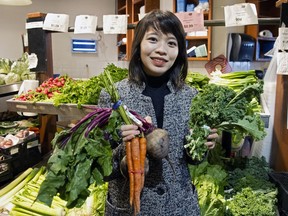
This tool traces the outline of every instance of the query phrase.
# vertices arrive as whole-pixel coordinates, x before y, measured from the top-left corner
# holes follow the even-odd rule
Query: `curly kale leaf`
[[[227,87],[214,84],[206,85],[198,95],[192,99],[192,103],[190,111],[190,119],[189,123],[191,128],[196,132],[193,135],[193,139],[186,140],[187,144],[185,145],[189,153],[194,150],[193,149],[202,147],[202,148],[208,150],[204,144],[206,140],[207,136],[203,136],[203,131],[196,129],[204,126],[205,125],[211,128],[216,128],[220,131],[224,130],[239,134],[240,136],[244,137],[248,135],[257,140],[263,139],[266,135],[264,128],[264,124],[259,113],[254,113],[249,104],[254,97],[258,98],[263,90],[263,83],[259,82],[250,85],[238,93]],[[203,155],[197,156],[193,155],[194,158],[201,158]]]

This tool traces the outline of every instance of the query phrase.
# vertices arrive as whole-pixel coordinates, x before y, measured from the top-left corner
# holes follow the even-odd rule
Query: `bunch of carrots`
[[[146,147],[147,141],[144,135],[143,135],[139,137],[134,137],[131,141],[127,141],[126,144],[126,157],[128,169],[129,178],[130,194],[129,201],[131,206],[134,207],[134,214],[137,215],[140,211],[140,198],[141,192],[144,186],[145,174]]]
[[[129,195],[129,201],[131,206],[134,207],[134,214],[137,215],[140,211],[140,196],[144,185],[145,173],[145,164],[147,148],[147,142],[143,132],[150,130],[148,128],[152,127],[152,125],[147,123],[147,127],[145,131],[144,124],[141,129],[142,133],[140,137],[134,137],[132,140],[125,143],[126,147],[126,157],[129,179],[129,184],[130,188]],[[119,102],[120,98],[109,71],[108,69],[105,69],[103,73],[103,85],[108,93],[111,97],[112,102],[117,103]],[[116,110],[117,110],[126,124],[131,124],[136,123],[128,116],[127,111],[121,103],[120,104]],[[142,124],[144,121],[142,118]]]

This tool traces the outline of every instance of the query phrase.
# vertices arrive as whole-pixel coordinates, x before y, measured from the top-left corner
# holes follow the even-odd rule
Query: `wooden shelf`
[[[41,102],[35,102],[17,101],[13,99],[6,100],[8,108],[9,111],[20,112],[29,112],[41,114],[58,115],[67,115],[67,114],[76,116],[79,118],[83,117],[90,112],[91,112],[97,107],[94,105],[82,105],[80,109],[79,107],[78,109],[77,104],[63,104],[58,107],[54,107],[53,103]]]
[[[205,44],[207,51],[207,57],[188,57],[188,61],[209,61],[211,58],[211,47],[212,49],[211,42],[211,36],[212,30],[211,26],[208,26],[207,29],[207,36],[186,36],[187,44],[187,49],[192,48],[190,47],[196,46],[196,47],[200,45]],[[203,11],[204,20],[206,21],[208,20],[212,20],[212,16],[213,0],[209,0],[209,10],[207,11],[208,10]],[[177,10],[177,0],[173,0],[173,8],[174,14]],[[190,3],[193,3],[196,7],[199,2],[200,1],[190,1]]]
[[[116,9],[117,7],[116,13],[121,14],[125,14],[129,15],[128,20],[128,24],[137,24],[139,20],[138,17],[139,12],[140,14],[140,8],[145,5],[145,13],[147,13],[154,9],[159,9],[160,7],[160,0],[117,0],[116,3]],[[127,39],[127,43],[123,44],[122,45],[118,47],[118,60],[122,61],[126,61],[130,59],[131,53],[132,42],[134,34],[134,30],[129,28],[126,35],[118,35],[117,40],[119,43],[125,36]]]

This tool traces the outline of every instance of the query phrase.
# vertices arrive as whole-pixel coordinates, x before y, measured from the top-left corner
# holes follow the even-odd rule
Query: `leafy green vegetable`
[[[21,81],[21,79],[19,75],[11,72],[10,72],[5,76],[4,80],[6,85],[12,84],[17,82]]]
[[[0,58],[0,73],[6,74],[10,72],[11,70],[11,66],[13,62],[10,60],[6,58]]]
[[[205,125],[211,128],[216,128],[220,132],[224,130],[235,133],[239,133],[243,137],[250,135],[254,140],[262,140],[266,135],[264,128],[264,123],[261,118],[259,113],[254,113],[249,104],[252,99],[259,96],[263,90],[263,83],[259,82],[252,85],[250,85],[241,91],[237,93],[231,89],[225,86],[221,86],[214,84],[206,85],[203,89],[197,96],[193,98],[190,113],[190,126],[193,130],[193,133],[188,134],[186,137],[187,144],[185,146],[189,152],[195,152],[191,155],[193,160],[203,158],[205,153],[208,149],[204,144],[207,137],[207,132],[201,131]]]
[[[96,125],[101,122],[92,121],[97,117],[88,116],[85,121],[83,121],[69,131],[64,130],[57,134],[52,141],[54,147],[54,151],[48,162],[48,172],[45,180],[41,185],[37,199],[38,200],[50,206],[52,201],[53,196],[59,193],[60,198],[67,201],[67,208],[81,207],[90,194],[89,187],[91,184],[100,185],[104,183],[103,178],[112,172],[112,152],[110,140],[117,142],[119,138],[115,131],[122,122],[117,112],[112,112],[108,123],[101,126]],[[95,126],[93,122],[97,123]],[[87,135],[87,129],[89,132]]]
[[[191,72],[189,71],[188,73],[185,81],[188,85],[193,87],[200,91],[205,85],[209,83],[210,78],[207,76],[203,74],[196,72]]]
[[[192,177],[192,181],[196,188],[197,188],[199,204],[200,205],[201,215],[213,216],[224,215],[225,209],[224,186],[226,185],[227,181],[226,182],[227,175],[226,171],[218,165],[211,165],[206,161],[198,165],[189,165],[189,170]]]
[[[246,215],[268,216],[272,216],[277,215],[276,212],[276,207],[277,199],[276,197],[277,193],[276,189],[268,192],[256,191],[253,190],[249,187],[245,188],[243,188],[241,192],[239,192],[230,200],[228,200],[228,206],[227,204],[228,210],[227,215],[239,216]]]
[[[103,72],[100,75],[92,77],[87,80],[79,80],[71,79],[66,82],[60,93],[53,96],[53,103],[56,107],[62,104],[71,103],[76,104],[80,107],[84,104],[88,104],[97,105],[101,90],[102,90],[103,86],[102,82],[103,80]],[[128,75],[128,69],[118,67],[113,64],[108,64],[103,70],[109,70],[111,76],[114,82],[117,82],[127,77]]]

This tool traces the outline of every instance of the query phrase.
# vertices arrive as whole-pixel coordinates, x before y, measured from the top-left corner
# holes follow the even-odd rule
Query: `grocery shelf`
[[[33,102],[21,101],[17,101],[14,99],[10,99],[5,102],[7,102],[7,106],[9,111],[22,112],[29,112],[41,114],[58,115],[65,115],[69,114],[70,115],[74,115],[78,117],[84,116],[90,112],[91,112],[98,106],[94,105],[83,105],[79,108],[76,104],[61,104],[60,106],[56,107],[53,103],[43,102]]]

